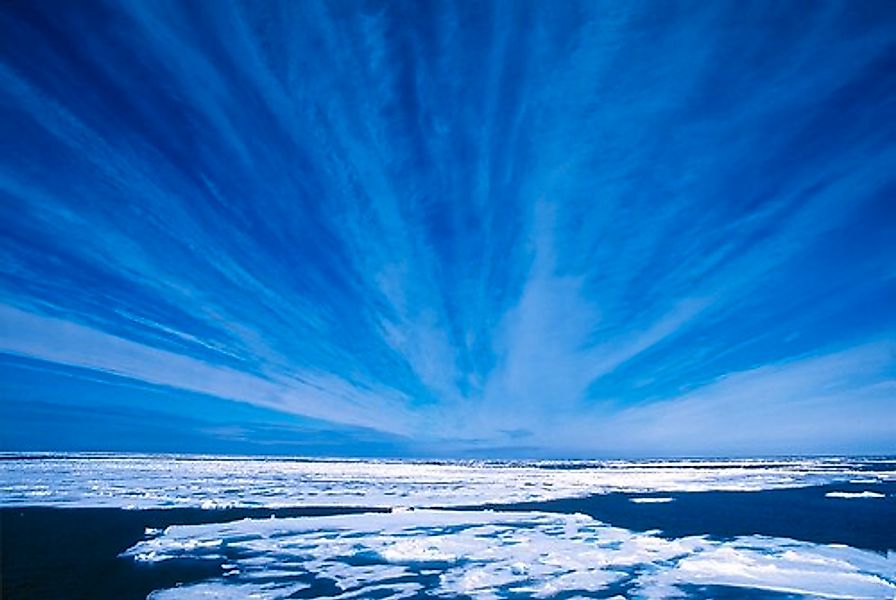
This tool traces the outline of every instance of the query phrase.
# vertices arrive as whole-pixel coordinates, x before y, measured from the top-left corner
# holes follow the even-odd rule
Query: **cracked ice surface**
[[[695,536],[671,540],[609,526],[584,515],[523,512],[414,510],[389,513],[238,521],[225,524],[168,527],[161,535],[140,542],[124,554],[138,561],[155,562],[188,558],[226,562],[229,576],[152,593],[152,599],[253,597],[261,599],[283,598],[327,580],[333,589],[300,597],[367,598],[408,598],[423,592],[436,597],[500,598],[517,595],[544,599],[560,594],[624,591],[628,596],[650,599],[682,596],[688,585],[719,585],[833,598],[892,598],[896,592],[896,556],[760,536],[743,537],[721,542]]]

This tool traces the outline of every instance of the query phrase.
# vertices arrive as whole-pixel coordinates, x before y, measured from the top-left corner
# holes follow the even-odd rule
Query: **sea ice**
[[[154,562],[183,558],[227,561],[240,570],[229,579],[241,594],[263,599],[286,598],[289,586],[312,577],[334,581],[342,598],[364,598],[379,594],[392,598],[412,597],[422,591],[430,595],[448,597],[463,595],[488,599],[517,594],[537,598],[600,591],[616,584],[630,590],[639,598],[664,598],[682,595],[684,584],[722,585],[833,598],[892,598],[896,592],[896,556],[760,536],[743,537],[723,542],[694,536],[672,540],[609,526],[584,515],[525,512],[420,510],[403,512],[238,521],[230,523],[169,527],[161,536],[139,542],[124,554],[134,559]],[[222,586],[217,580],[158,592],[153,598],[230,598],[208,595]],[[254,583],[257,576],[276,572],[276,582]]]
[[[99,456],[87,455],[47,456],[35,461],[0,455],[0,506],[34,505],[68,507],[85,506],[139,509],[193,507],[201,508],[335,506],[437,507],[539,501],[613,492],[640,493],[666,493],[716,490],[751,491],[846,482],[857,477],[893,480],[894,471],[874,471],[875,461],[831,459],[679,461],[527,462],[426,462],[375,460],[327,460],[178,456]]]
[[[852,499],[875,498],[884,498],[886,494],[871,491],[855,492],[832,491],[825,494],[825,497],[831,498]]]

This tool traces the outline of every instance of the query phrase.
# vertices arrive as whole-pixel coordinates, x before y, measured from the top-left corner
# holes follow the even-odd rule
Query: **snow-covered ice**
[[[825,459],[680,461],[526,462],[426,462],[375,460],[317,460],[175,456],[103,456],[76,455],[25,460],[0,455],[0,505],[98,506],[133,508],[197,507],[201,508],[334,506],[439,507],[547,500],[613,492],[662,493],[715,490],[752,491],[845,482],[858,477],[887,481],[896,476],[892,470],[874,471],[876,462],[834,458]]]
[[[760,536],[743,537],[723,542],[695,536],[672,540],[609,526],[584,515],[525,512],[418,510],[389,513],[237,521],[233,523],[168,527],[161,535],[138,543],[124,554],[134,560],[156,562],[181,558],[227,561],[239,571],[226,581],[216,580],[155,592],[153,599],[253,597],[263,599],[285,598],[313,578],[335,582],[338,598],[368,598],[380,593],[389,598],[409,598],[422,591],[437,597],[500,598],[515,594],[544,599],[558,594],[597,592],[619,585],[633,596],[648,599],[681,596],[686,585],[721,585],[831,598],[892,598],[896,593],[896,554],[883,555],[846,547],[835,547]],[[438,577],[421,577],[423,571]]]
[[[728,586],[827,598],[896,598],[896,555],[775,537],[753,536],[718,539],[704,536],[662,537],[658,531],[634,532],[579,514],[526,511],[489,511],[486,506],[624,492],[633,504],[684,504],[680,491],[752,491],[823,485],[832,507],[838,498],[880,498],[886,495],[868,488],[892,489],[893,460],[827,459],[678,461],[529,462],[330,460],[178,456],[109,456],[71,455],[28,458],[0,455],[0,506],[152,508],[357,507],[365,512],[334,516],[251,519],[221,523],[145,527],[144,538],[124,553],[134,561],[150,563],[183,559],[209,561],[216,576],[151,593],[153,600],[310,597],[349,598],[473,597],[477,598],[622,596],[650,599],[684,596],[696,586]],[[848,507],[886,508],[885,501],[849,502]]]
[[[854,492],[834,491],[826,493],[825,496],[829,498],[854,499],[884,498],[885,494],[866,490],[861,492]]]

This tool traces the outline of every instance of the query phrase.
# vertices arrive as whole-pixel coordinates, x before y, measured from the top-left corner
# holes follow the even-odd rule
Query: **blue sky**
[[[11,450],[64,449],[446,456],[620,456],[894,452],[896,440],[896,8],[891,2],[214,2],[6,2],[0,9],[0,447]]]

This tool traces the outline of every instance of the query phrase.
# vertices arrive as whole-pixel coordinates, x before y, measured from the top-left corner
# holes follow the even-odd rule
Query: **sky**
[[[622,457],[896,452],[896,4],[887,1],[801,2],[353,2],[37,1],[3,2],[0,11],[0,449],[469,457]]]

